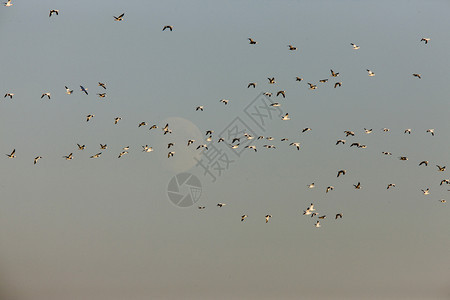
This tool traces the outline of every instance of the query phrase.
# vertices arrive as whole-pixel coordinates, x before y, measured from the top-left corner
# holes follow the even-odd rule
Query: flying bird
[[[103,144],[105,145],[100,144],[100,149],[104,149],[103,150],[107,149],[107,144]]]
[[[421,191],[422,191],[424,195],[429,195],[430,193],[430,189],[428,188],[425,190],[422,189]]]
[[[50,18],[54,13],[57,15],[59,14],[59,10],[52,10],[54,9],[50,10],[49,15]]]
[[[3,98],[10,97],[10,99],[12,99],[14,95],[13,93],[7,93],[3,96],[5,97]]]
[[[166,29],[170,29],[168,30],[173,31],[173,26],[171,25],[167,25],[163,27],[162,31],[165,31]]]
[[[244,215],[241,216],[241,222],[245,220],[245,218],[249,217],[248,216],[244,214]]]
[[[335,72],[331,69],[330,68],[331,75],[332,77],[336,77],[339,76],[340,73],[339,72]]]
[[[411,74],[415,77],[419,78],[420,80],[421,78],[421,74],[415,73]]]
[[[298,149],[296,150],[300,150],[300,143],[298,142],[293,142],[288,145],[293,146],[294,146]]]
[[[341,87],[342,86],[342,82],[336,82],[334,86],[334,88]]]
[[[258,42],[253,40],[252,38],[248,38],[249,42],[249,44],[253,44],[254,45],[258,43]]]
[[[285,120],[290,120],[289,115],[287,112],[281,119],[284,121]]]
[[[118,158],[120,158],[125,155],[128,154],[128,151],[123,151],[120,153],[119,154]]]
[[[296,81],[302,82],[301,81],[304,79],[300,77],[296,77]]]
[[[315,225],[316,228],[320,228],[321,226],[320,221],[317,221]]]
[[[346,170],[340,170],[339,172],[338,170],[337,177],[339,177],[341,175],[345,175],[346,174]]]
[[[87,96],[88,94],[87,89],[80,85],[80,90],[86,94]]]
[[[79,150],[84,150],[85,149],[85,145],[83,145],[77,144]]]
[[[221,208],[222,207],[226,205],[225,203],[218,203],[217,206]]]
[[[387,189],[390,189],[391,187],[395,187],[396,185],[392,183],[389,183],[387,187]]]
[[[328,186],[326,189],[326,193],[328,193],[330,191],[334,190],[334,187],[332,186]]]
[[[310,90],[314,90],[317,89],[317,85],[315,85],[311,83],[308,82],[309,88]]]
[[[138,124],[138,128],[144,126],[148,125],[147,124],[146,122],[142,122]]]
[[[280,90],[282,91],[278,91],[276,95],[277,97],[281,94],[283,97],[284,99],[286,97],[285,92],[284,90]]]
[[[119,117],[115,117],[117,118],[114,118],[114,124],[116,124],[123,118]]]
[[[420,42],[421,41],[422,43],[422,40],[425,44],[429,44],[428,43],[430,40],[430,38],[421,38]]]
[[[106,84],[101,82],[98,82],[98,86],[103,87],[101,88],[106,89]]]
[[[338,213],[337,215],[336,213],[335,220],[339,218],[342,218],[343,216],[343,214],[342,213]]]
[[[420,161],[419,166],[423,165],[428,166],[428,164],[429,162],[425,160],[421,162]]]
[[[354,50],[356,50],[360,49],[360,46],[357,45],[353,43],[351,43],[352,46]]]
[[[252,85],[254,89],[255,87],[256,89],[256,85],[257,83],[256,82],[252,82],[248,84],[248,87],[249,89]]]
[[[405,129],[404,134],[409,133],[407,134],[411,134],[411,131],[413,130],[409,129]]]
[[[355,186],[355,184],[353,185],[355,188],[356,189],[361,189],[361,185],[359,181]]]
[[[90,114],[86,116],[86,122],[90,121],[90,118],[91,120],[94,116],[95,118],[95,115]]]
[[[306,186],[310,189],[311,189],[315,187],[315,185],[316,184],[312,183]]]
[[[174,157],[175,152],[169,152],[168,154],[168,158],[172,157],[173,155]]]
[[[337,139],[336,145],[339,145],[341,142],[341,144],[345,144],[346,142],[346,140],[342,139],[338,140]]]
[[[368,69],[365,70],[368,72],[368,76],[372,76],[370,77],[375,76],[375,73]]]
[[[43,93],[41,96],[41,99],[46,96],[49,98],[47,99],[51,99],[51,94],[49,92],[45,92],[47,93]]]
[[[204,106],[197,106],[196,109],[197,112],[199,110],[203,111],[204,110]]]
[[[409,159],[405,156],[400,156],[399,159],[403,161],[405,161]]]
[[[72,160],[73,158],[73,153],[68,154],[70,155],[64,156],[62,157],[65,158],[67,160]]]
[[[92,159],[99,158],[102,153],[101,152],[94,155],[93,154],[90,158]]]
[[[13,5],[13,3],[11,3],[11,0],[7,0],[6,4],[5,2],[4,5],[4,6],[8,7]]]
[[[268,223],[270,218],[273,216],[269,214],[265,216],[265,222]]]
[[[313,130],[312,129],[308,127],[306,129],[305,127],[302,131],[302,133],[309,131]]]
[[[289,49],[289,50],[293,51],[297,50],[297,47],[290,45],[288,45]]]
[[[426,132],[432,133],[431,134],[433,137],[435,135],[434,130],[435,129],[428,129]]]
[[[445,171],[446,167],[447,166],[442,166],[436,165],[436,167],[439,169],[437,170],[442,172]]]
[[[266,78],[269,80],[269,84],[275,84],[276,83],[275,78],[276,77],[271,77],[273,78]]]
[[[226,106],[229,102],[229,100],[225,99],[222,99],[218,102],[224,103]]]
[[[65,85],[66,93],[67,94],[69,95],[73,93],[73,90],[71,90],[66,86]]]
[[[15,158],[16,157],[15,154],[15,149],[13,149],[13,150],[10,154],[6,154],[6,156],[8,156],[10,158]]]
[[[115,21],[122,21],[124,16],[124,13],[122,13],[119,17],[113,16]]]
[[[38,156],[34,158],[34,166],[38,161],[38,160],[42,158],[41,156]]]
[[[96,94],[100,97],[98,98],[105,98],[106,97],[106,93],[98,93]]]

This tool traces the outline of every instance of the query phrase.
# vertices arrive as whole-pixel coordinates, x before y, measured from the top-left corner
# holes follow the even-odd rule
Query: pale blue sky
[[[449,207],[438,200],[448,198],[450,186],[438,185],[450,172],[438,172],[435,165],[449,165],[450,133],[448,72],[450,68],[449,3],[445,1],[165,1],[13,1],[13,7],[0,7],[0,36],[2,43],[0,93],[14,92],[14,99],[0,99],[0,147],[3,155],[16,149],[16,159],[1,158],[0,189],[0,291],[5,299],[203,299],[446,299],[450,296],[449,267],[450,229]],[[244,117],[244,108],[262,93],[286,90],[286,99],[272,96],[291,117],[291,121],[272,120],[263,136],[274,136],[274,141],[253,141],[259,152],[247,151],[214,183],[197,168],[190,168],[199,152],[186,148],[187,139],[194,138],[199,146],[206,130],[215,130],[214,139],[235,117]],[[189,208],[175,207],[167,197],[167,183],[180,171],[191,172],[200,178],[204,189],[199,203]],[[318,213],[327,215],[320,228],[313,227],[317,219],[301,215],[310,203],[315,203]],[[345,145],[335,146],[336,140],[345,138],[344,130],[356,131]],[[98,81],[107,83],[106,98],[100,101]],[[109,145],[98,160],[88,158],[99,151],[99,143]],[[160,128],[168,121],[175,133],[163,136]],[[168,142],[175,142],[175,156],[167,160]],[[155,131],[137,125],[143,121],[160,126]],[[368,145],[366,149],[349,148],[351,141]],[[154,147],[153,153],[140,152],[142,144]],[[124,146],[130,146],[129,154],[117,159]],[[301,151],[287,145],[295,140],[301,143]],[[125,12],[124,21],[115,23],[113,17]],[[335,178],[340,168],[349,171],[343,178]],[[306,82],[318,83],[318,90],[310,91]],[[59,9],[60,14],[48,18],[49,9]],[[52,100],[40,99],[43,92],[51,92]],[[163,25],[174,25],[174,32],[162,31]],[[75,158],[69,162],[61,157],[73,152]],[[422,159],[431,161],[428,167],[417,166]],[[340,73],[340,77],[330,79],[330,69]],[[89,90],[88,97],[78,89],[81,84]],[[274,76],[278,83],[269,86],[267,78]],[[65,95],[65,85],[74,90],[73,95]],[[425,197],[420,189],[431,188],[431,194]],[[419,40],[423,37],[432,38],[428,46]],[[334,221],[335,213],[343,213],[343,220]],[[194,111],[197,105],[205,105],[203,113]],[[256,88],[247,89],[248,82],[258,82]],[[227,107],[218,101],[223,98],[231,100]],[[344,82],[341,88],[332,88],[337,80]],[[365,135],[363,128],[373,128],[373,134]],[[90,122],[84,121],[87,114],[96,114]],[[275,144],[276,150],[261,147],[265,144]],[[395,189],[386,190],[387,183],[396,183]],[[87,145],[84,151],[77,150],[77,143]],[[35,166],[32,159],[39,155],[43,157]],[[437,130],[434,137],[425,131],[430,128]],[[266,213],[273,216],[267,225],[264,220]],[[370,69],[377,75],[369,77],[365,69]],[[249,36],[259,42],[249,46]],[[312,131],[301,134],[304,127],[312,127]],[[391,151],[393,156],[383,156],[381,151]],[[219,201],[228,204],[222,208],[215,207]],[[362,190],[352,188],[360,180]],[[399,161],[398,156],[407,156],[409,161]],[[299,48],[289,52],[288,43]],[[324,193],[331,184],[336,190]],[[350,43],[362,46],[354,51]],[[114,126],[115,116],[123,119]],[[402,132],[411,127],[411,136]],[[422,80],[411,76],[420,72]],[[306,188],[313,181],[316,189]],[[329,77],[329,83],[317,82]]]

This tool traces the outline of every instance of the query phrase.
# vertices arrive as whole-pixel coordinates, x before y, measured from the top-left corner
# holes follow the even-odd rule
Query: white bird
[[[321,227],[320,222],[321,221],[317,221],[315,225],[316,229],[317,228]]]
[[[12,99],[14,95],[14,93],[7,93],[3,96],[5,97],[3,98],[10,97],[10,99]]]
[[[364,128],[366,134],[368,134],[372,133],[373,130],[372,129],[368,129]]]
[[[273,107],[277,107],[281,106],[280,103],[276,102],[272,103],[269,105]]]
[[[122,21],[124,16],[124,13],[122,13],[119,17],[113,16],[115,21]]]
[[[312,183],[306,186],[310,189],[311,189],[315,187],[315,185],[316,184]]]
[[[336,77],[339,76],[340,73],[338,72],[334,72],[331,68],[330,70],[332,77]]]
[[[66,86],[65,85],[66,93],[67,94],[69,95],[73,93],[73,90],[71,90]]]
[[[168,133],[170,133],[171,135],[172,132],[173,131],[168,128],[169,126],[168,122],[163,129],[162,129],[164,133],[164,135]]]
[[[353,43],[351,43],[352,46],[354,50],[356,50],[360,49],[360,46],[357,45]]]
[[[149,145],[142,146],[143,148],[143,152],[148,152],[146,153],[151,152],[153,151],[153,148],[148,146]]]
[[[264,145],[262,146],[268,149],[275,149],[277,148],[273,145]]]
[[[411,129],[407,128],[409,129],[405,129],[404,134],[407,134],[405,133],[411,134],[412,129]]]
[[[298,142],[293,142],[289,144],[291,145],[289,146],[294,146],[298,149],[296,150],[300,150],[300,143]]]
[[[222,207],[226,205],[225,203],[218,203],[217,205],[218,207]]]
[[[432,133],[431,134],[433,137],[435,135],[434,130],[435,129],[428,129],[426,132]]]
[[[282,117],[283,122],[285,120],[290,120],[288,112],[287,114],[286,112],[285,116]]]
[[[382,130],[385,132],[389,132],[391,130],[388,128],[383,128]]]
[[[196,109],[197,112],[199,110],[203,111],[204,110],[204,106],[197,106]]]
[[[11,0],[8,0],[5,4],[4,2],[4,6],[8,7],[13,5],[13,3],[11,3]]]
[[[272,93],[268,92],[264,92],[266,93],[262,93],[266,96],[271,97],[272,95]]]
[[[173,155],[174,157],[175,152],[169,152],[168,154],[168,158],[172,157]]]
[[[306,209],[312,212],[315,211],[314,206],[314,205],[312,202],[309,207]]]
[[[365,70],[368,72],[368,76],[375,76],[375,73],[368,69]]]
[[[265,216],[265,222],[268,223],[270,218],[273,216],[269,214]]]
[[[241,222],[245,220],[245,218],[249,217],[248,216],[244,214],[244,215],[241,216]]]
[[[424,195],[429,195],[430,193],[430,189],[428,188],[425,190],[422,189],[421,191],[422,191]]]
[[[257,152],[256,146],[252,145],[249,145],[244,148],[253,149],[255,153],[256,152]]]

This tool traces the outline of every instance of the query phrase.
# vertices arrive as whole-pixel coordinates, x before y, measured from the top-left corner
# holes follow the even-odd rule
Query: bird
[[[233,149],[237,149],[238,148],[240,144],[232,145],[230,143],[230,147]]]
[[[119,154],[118,158],[120,158],[125,155],[128,154],[128,151],[123,151],[120,153]]]
[[[428,43],[430,40],[430,38],[421,38],[420,42],[421,41],[422,43],[422,40],[425,44],[429,44]]]
[[[315,225],[316,228],[320,228],[321,226],[320,221],[317,221]]]
[[[322,216],[317,217],[320,219],[325,219],[326,217],[326,215],[322,215]]]
[[[10,97],[10,99],[12,99],[14,95],[13,93],[7,93],[3,96],[5,97],[3,98]]]
[[[337,215],[336,213],[335,220],[339,218],[342,218],[343,216],[343,214],[342,213],[338,213]]]
[[[270,97],[272,96],[272,93],[268,92],[264,92],[263,95]]]
[[[247,145],[249,146],[245,146],[245,148],[252,149],[255,151],[253,152],[257,152],[256,146],[252,145]]]
[[[405,161],[409,159],[405,156],[400,156],[399,159],[403,161]]]
[[[391,131],[390,130],[389,128],[383,128],[382,131],[387,132]]]
[[[364,128],[365,133],[368,134],[372,133],[373,129],[368,129]]]
[[[41,96],[41,100],[44,96],[47,96],[49,100],[50,98],[51,100],[51,94],[49,92],[45,92],[47,93],[43,93]]]
[[[423,165],[428,166],[428,164],[429,162],[425,160],[421,162],[420,161],[419,166]]]
[[[100,97],[98,98],[105,98],[106,97],[106,93],[98,93],[96,94]]]
[[[167,25],[163,27],[162,31],[165,31],[166,29],[170,29],[168,30],[173,31],[173,26],[171,25]]]
[[[426,132],[432,133],[431,134],[433,137],[435,135],[434,130],[435,129],[428,129]]]
[[[370,77],[375,76],[375,73],[368,69],[365,70],[368,72],[368,76],[372,76]]]
[[[424,195],[429,195],[430,193],[430,189],[428,188],[425,190],[422,189],[421,191],[422,191]]]
[[[223,139],[222,137],[218,139],[218,143],[226,141],[224,139],[224,137]]]
[[[235,137],[234,139],[233,137],[232,144],[234,144],[236,142],[240,142],[240,138]]]
[[[394,187],[397,186],[393,183],[389,183],[387,187],[387,189],[391,189],[389,188]]]
[[[4,6],[8,7],[13,5],[13,3],[11,3],[11,0],[7,0],[6,4],[5,2],[4,5]]]
[[[88,95],[87,88],[84,88],[84,87],[80,85],[80,90],[86,94],[87,95]]]
[[[339,139],[338,141],[337,139],[336,145],[341,144],[339,143],[344,144],[346,143],[346,140],[343,139]]]
[[[302,133],[309,131],[313,130],[312,129],[308,127],[306,129],[305,127],[302,131]]]
[[[244,214],[244,215],[241,216],[241,222],[245,220],[245,218],[249,217],[248,216]]]
[[[205,140],[208,142],[212,141],[212,136],[210,136]]]
[[[251,44],[255,45],[259,42],[253,40],[252,38],[248,38],[249,42],[249,44]]]
[[[340,170],[339,172],[338,170],[337,177],[339,177],[341,175],[345,175],[346,174],[346,170]]]
[[[328,79],[323,79],[319,80],[320,83],[324,83],[328,82]]]
[[[38,161],[38,160],[42,158],[41,156],[38,156],[34,158],[34,166]]]
[[[442,166],[442,167],[438,165],[435,166],[439,169],[437,170],[442,172],[445,171],[446,167],[447,166]]]
[[[273,78],[266,78],[269,80],[269,84],[275,84],[276,83],[275,78],[276,77],[271,77]]]
[[[68,154],[70,155],[64,156],[62,157],[65,158],[67,160],[72,160],[73,158],[73,153]]]
[[[354,136],[356,134],[352,131],[347,130],[343,132],[346,134],[346,137],[350,136]]]
[[[255,139],[254,138],[254,137],[247,133],[244,133],[244,136],[249,140]]]
[[[257,83],[256,82],[253,82],[249,83],[247,88],[251,88],[249,87],[253,86],[253,88],[256,88]]]
[[[339,76],[339,72],[335,73],[337,72],[334,72],[331,68],[330,70],[332,77],[336,77]]]
[[[103,150],[107,149],[107,144],[103,144],[105,145],[100,144],[100,149],[104,149]]]
[[[387,152],[383,151],[382,154],[387,155],[392,155],[392,153],[391,152]]]
[[[188,146],[189,146],[195,142],[195,140],[191,139],[189,139],[187,145]]]
[[[170,142],[169,144],[168,142],[168,147],[166,148],[170,149],[173,145],[174,147],[174,143]]]
[[[208,150],[208,148],[206,144],[202,144],[200,145],[196,148],[197,150],[201,148],[206,148],[204,149]]]
[[[440,183],[441,186],[443,183],[450,184],[450,179],[443,179]]]
[[[98,86],[103,87],[101,88],[106,89],[106,84],[101,82],[98,82]]]
[[[77,144],[79,150],[84,150],[85,149],[85,145],[83,145]]]
[[[57,16],[59,14],[59,10],[52,10],[54,9],[50,10],[49,15],[50,18],[54,12]]]
[[[282,105],[280,103],[276,102],[272,103],[271,102],[270,106],[275,107],[279,107]]]
[[[205,135],[212,135],[214,132],[214,130],[207,130]]]
[[[142,122],[138,124],[138,128],[144,126],[148,125],[147,124],[147,123],[143,121],[144,122]]]
[[[96,116],[92,114],[90,114],[86,116],[86,122],[90,121],[90,119],[91,119]]]
[[[123,12],[120,16],[119,14],[119,17],[113,16],[115,21],[122,21],[124,16],[124,14]]]
[[[282,95],[284,99],[286,97],[285,92],[284,90],[280,90],[282,91],[278,91],[276,95],[278,97],[280,95]]]
[[[116,124],[123,118],[119,117],[115,117],[117,118],[114,118],[114,124]]]
[[[297,47],[290,45],[288,45],[289,49],[289,50],[293,51],[297,50]]]
[[[222,99],[218,102],[224,103],[226,106],[229,102],[229,100],[225,99]]]
[[[415,73],[411,74],[415,77],[419,78],[420,80],[421,78],[421,74]]]
[[[355,188],[356,189],[361,189],[361,185],[359,181],[355,186],[355,184],[353,185]]]
[[[168,128],[168,122],[163,129],[162,129],[165,136],[167,133],[172,134],[172,130]]]
[[[268,223],[270,218],[273,216],[269,214],[265,216],[265,222]]]
[[[315,85],[311,83],[308,82],[309,88],[310,90],[314,90],[317,89],[317,85]]]
[[[277,148],[273,145],[264,145],[262,146],[268,149],[275,149]]]
[[[293,146],[294,146],[298,149],[296,150],[300,150],[300,143],[298,142],[293,142],[288,145]]]
[[[326,193],[328,193],[330,191],[334,190],[334,187],[332,186],[328,186],[326,189]]]
[[[411,134],[412,129],[411,129],[407,128],[409,129],[405,129],[404,134],[407,134],[405,133]]]
[[[205,206],[198,206],[198,209],[203,210],[201,209],[205,209]]]
[[[356,50],[360,49],[360,46],[357,45],[353,43],[351,43],[352,46],[354,50]]]
[[[225,203],[218,203],[217,206],[221,208],[222,207],[226,205]]]
[[[66,93],[67,94],[69,95],[73,93],[73,90],[71,90],[66,86],[65,85]]]
[[[146,153],[151,152],[153,151],[153,148],[148,146],[149,145],[144,145],[146,146],[142,146],[143,148],[142,152],[148,152]]]
[[[15,152],[16,151],[14,148],[13,151],[9,154],[5,154],[10,158],[15,158],[16,157]]]
[[[101,157],[99,156],[103,153],[101,152],[99,153],[98,153],[94,155],[93,155],[90,157],[91,159]]]
[[[204,110],[204,106],[197,106],[196,109],[197,112],[199,110],[203,111]]]
[[[439,202],[444,203],[446,203],[446,200],[445,199],[441,199],[440,201],[439,199]]]
[[[316,184],[312,183],[306,186],[310,189],[311,189],[315,187],[315,185]]]
[[[174,157],[175,152],[169,152],[168,154],[168,158],[172,157],[173,155]]]
[[[149,128],[149,130],[156,129],[159,127],[155,124],[153,125]]]
[[[301,81],[304,79],[300,77],[296,77],[296,81],[302,82]]]
[[[289,115],[287,112],[281,119],[284,121],[286,120],[290,120]]]
[[[342,82],[336,82],[334,86],[334,88],[337,88],[338,86],[341,87],[342,86]]]

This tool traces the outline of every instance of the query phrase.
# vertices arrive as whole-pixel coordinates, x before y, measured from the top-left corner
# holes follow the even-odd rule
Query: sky
[[[13,7],[0,6],[0,36],[2,43],[0,94],[14,93],[13,98],[0,99],[0,148],[4,155],[15,149],[16,158],[0,157],[0,298],[24,300],[129,299],[450,299],[450,223],[448,201],[450,186],[439,182],[450,177],[448,169],[440,173],[436,165],[449,166],[450,133],[448,72],[450,68],[449,3],[445,1],[158,1],[12,1]],[[168,194],[171,180],[183,172],[201,182],[194,205],[184,207],[174,204]],[[214,179],[197,162],[207,163],[209,150],[218,149],[228,165],[219,173],[210,165]],[[301,215],[312,202],[320,215],[327,215],[316,229],[317,217]],[[235,152],[230,146],[233,130],[239,128],[240,146]],[[268,103],[279,102],[262,124],[256,112],[267,114]],[[180,195],[191,194],[186,184],[180,188]],[[173,133],[164,135],[162,129],[167,122]],[[205,141],[207,130],[213,130],[212,142]],[[350,146],[354,141],[368,146],[364,149]],[[118,159],[118,154],[129,145],[129,153]],[[152,152],[142,152],[144,144],[154,148]],[[253,135],[255,140],[245,140],[243,132]],[[286,99],[275,95],[280,90],[286,91]],[[48,16],[51,9],[59,9],[59,15]],[[309,90],[307,82],[318,85],[317,90]],[[345,130],[355,131],[355,136],[345,137]],[[346,145],[335,145],[338,139],[346,139]],[[345,176],[335,177],[342,168],[347,171]],[[173,25],[173,32],[161,29],[166,25]],[[246,88],[249,82],[257,82],[256,88]],[[268,84],[268,77],[275,77],[276,84]],[[256,145],[257,153],[243,146]],[[123,22],[113,19],[124,12]],[[299,141],[300,150],[288,145]],[[88,95],[80,91],[80,85],[87,87]],[[73,152],[73,161],[62,158]],[[428,167],[418,165],[423,160],[429,161]],[[86,145],[86,150],[78,150],[77,144]],[[51,99],[39,97],[49,91]],[[102,151],[100,159],[89,157]],[[369,77],[366,69],[372,70],[376,76]],[[389,183],[396,183],[395,188],[385,189]],[[290,121],[280,120],[288,112]],[[263,145],[274,145],[276,149],[265,149]],[[259,43],[250,46],[248,37]],[[335,82],[343,82],[341,87],[333,88]],[[96,116],[86,123],[88,113]],[[330,69],[340,74],[331,78]],[[67,96],[65,85],[74,92]],[[107,83],[105,91],[97,82]],[[196,148],[207,143],[208,150]],[[96,96],[106,91],[106,99]],[[430,196],[421,192],[429,187]],[[196,141],[187,148],[189,138]],[[33,158],[42,156],[35,166]],[[273,215],[267,224],[264,216]],[[428,45],[420,41],[430,37]],[[149,125],[137,127],[143,120]],[[361,46],[356,51],[350,43]],[[218,102],[228,98],[228,105]],[[258,136],[275,138],[257,140]],[[360,181],[362,189],[353,188]],[[339,212],[344,218],[334,220]],[[363,128],[374,130],[367,135]],[[298,48],[290,52],[288,45]]]

